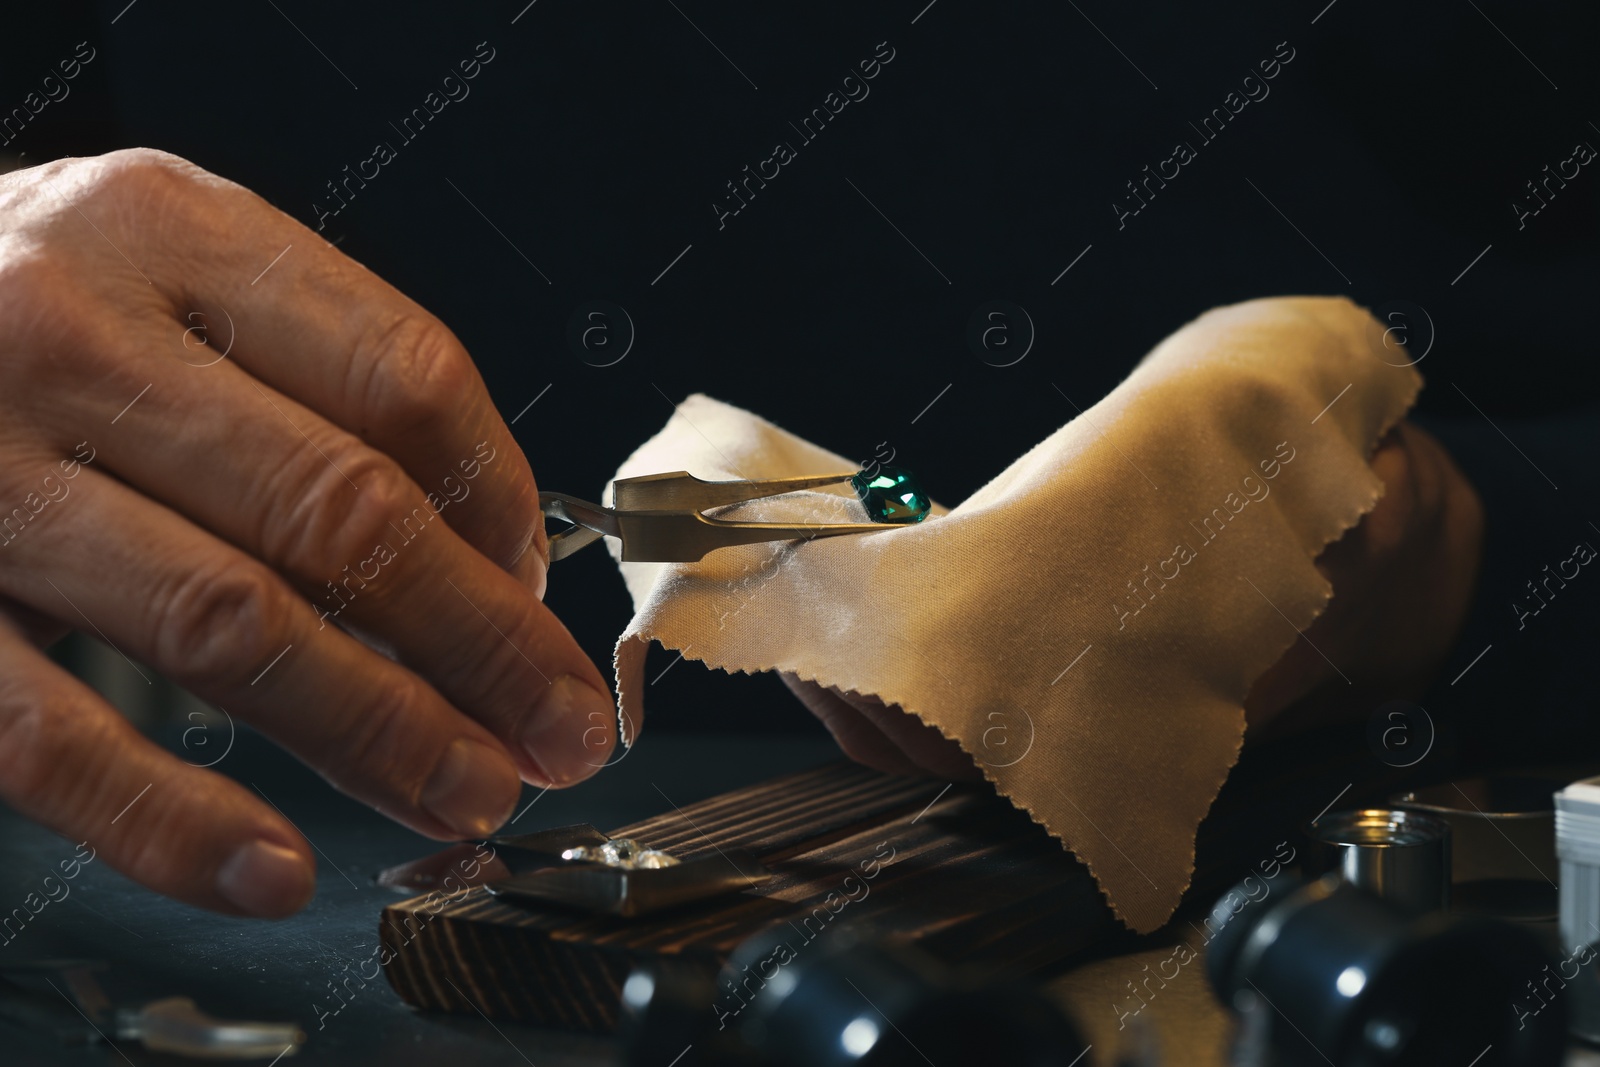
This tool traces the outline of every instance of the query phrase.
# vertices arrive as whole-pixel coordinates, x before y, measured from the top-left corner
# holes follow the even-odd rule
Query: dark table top
[[[615,1063],[615,1044],[607,1039],[467,1016],[418,1013],[403,1003],[381,978],[362,986],[356,974],[376,949],[379,911],[399,896],[372,883],[378,871],[440,848],[342,795],[259,735],[240,727],[233,747],[215,768],[262,792],[300,828],[320,854],[317,897],[303,913],[279,923],[219,916],[159,897],[96,861],[84,866],[66,895],[0,938],[0,965],[63,957],[106,960],[110,967],[100,977],[114,1003],[137,1004],[169,995],[189,995],[216,1017],[298,1022],[309,1035],[303,1049],[283,1063],[416,1065],[454,1062],[475,1067],[554,1067]],[[776,734],[700,735],[657,733],[594,779],[565,791],[526,790],[511,833],[581,822],[609,829],[765,778],[838,759],[838,751],[827,738]],[[1127,982],[1170,951],[1160,933],[1152,944],[1078,965],[1051,979],[1047,988],[1094,1044],[1086,1065],[1108,1067],[1131,1036],[1120,1027],[1116,1005],[1127,1000]],[[1196,1065],[1223,1065],[1233,1025],[1194,965],[1141,1018],[1165,1053]],[[0,919],[9,914],[76,850],[76,845],[0,808]],[[204,1062],[148,1053],[134,1041],[69,1049],[40,1034],[0,1022],[0,1065],[136,1065]],[[1600,1064],[1593,1053],[1574,1049],[1569,1065]],[[182,755],[178,727],[165,739]],[[1170,940],[1186,936],[1176,922]]]
[[[110,964],[101,981],[114,1002],[135,1004],[169,995],[189,995],[214,1016],[301,1023],[309,1038],[292,1062],[307,1064],[435,1064],[451,1061],[482,1067],[610,1063],[613,1045],[603,1039],[469,1017],[418,1013],[403,1003],[381,978],[363,987],[352,978],[343,1009],[332,995],[375,952],[380,909],[397,895],[372,883],[376,872],[440,848],[339,793],[259,735],[240,727],[234,747],[215,768],[261,791],[299,827],[320,853],[317,897],[303,913],[278,923],[219,916],[159,897],[96,861],[84,866],[65,897],[49,903],[7,942],[0,942],[0,965],[62,957],[103,959]],[[837,748],[826,738],[773,735],[674,735],[659,732],[590,781],[563,791],[527,790],[511,833],[586,821],[608,829],[760,779],[838,759]],[[75,845],[7,811],[0,811],[0,907],[9,914],[75,851]],[[0,1023],[0,1064],[155,1064],[203,1062],[147,1053],[135,1041],[68,1049],[47,1036]]]

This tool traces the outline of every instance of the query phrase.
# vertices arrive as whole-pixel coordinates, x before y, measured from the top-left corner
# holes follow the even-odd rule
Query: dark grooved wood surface
[[[1023,969],[1047,965],[1088,947],[1117,926],[1084,868],[1031,821],[985,787],[953,787],[940,796],[947,783],[886,776],[851,764],[839,763],[761,783],[610,831],[692,859],[739,847],[757,854],[776,875],[769,883],[741,893],[655,916],[625,920],[509,903],[476,888],[440,906],[439,898],[418,897],[385,908],[379,934],[393,955],[385,970],[394,989],[413,1006],[596,1031],[615,1028],[621,986],[634,964],[655,955],[687,955],[720,962],[742,940],[774,923],[791,922],[799,942],[825,936],[838,922],[864,922],[915,938],[941,958]]]
[[[735,847],[755,852],[776,876],[762,887],[658,915],[627,921],[499,900],[479,887],[447,901],[422,896],[392,905],[381,916],[380,937],[393,956],[384,969],[394,990],[415,1007],[595,1031],[616,1027],[621,985],[636,962],[671,954],[719,964],[740,941],[776,923],[792,923],[799,938],[824,937],[840,922],[868,922],[882,930],[907,936],[944,961],[1015,973],[1051,967],[1134,940],[1115,919],[1086,868],[1039,827],[986,786],[952,786],[942,782],[891,777],[846,762],[759,783],[610,831],[692,859]],[[1274,854],[1274,846],[1363,773],[1374,788],[1370,754],[1339,744],[1351,758],[1329,761],[1327,743],[1304,737],[1282,748],[1262,750],[1240,764],[1201,829],[1191,900],[1211,900]],[[892,848],[894,857],[869,881],[860,880],[861,865]],[[867,894],[839,908],[850,875]]]

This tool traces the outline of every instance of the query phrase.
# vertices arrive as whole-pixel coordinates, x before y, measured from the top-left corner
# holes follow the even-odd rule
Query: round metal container
[[[1394,809],[1370,808],[1325,814],[1307,830],[1315,846],[1311,860],[1319,874],[1335,873],[1344,881],[1392,902],[1407,912],[1418,915],[1448,908],[1450,899],[1451,831],[1447,822],[1423,813]]]

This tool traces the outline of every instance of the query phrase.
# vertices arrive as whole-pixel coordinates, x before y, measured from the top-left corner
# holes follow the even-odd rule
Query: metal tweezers
[[[295,1022],[258,1022],[217,1019],[200,1010],[190,997],[177,996],[136,1004],[114,1004],[105,994],[94,973],[105,968],[103,961],[69,960],[13,961],[0,967],[0,1020],[51,1034],[64,1045],[84,1045],[102,1041],[117,1049],[112,1040],[139,1040],[148,1051],[201,1059],[226,1060],[282,1058],[297,1051],[307,1037]],[[48,984],[53,991],[46,994],[38,984]],[[94,1062],[105,1062],[108,1057],[90,1057]],[[55,984],[59,978],[67,989]]]
[[[891,523],[814,523],[745,522],[719,519],[702,514],[707,509],[841,482],[853,478],[858,472],[751,481],[705,481],[682,471],[620,479],[613,483],[615,506],[609,508],[559,493],[540,493],[541,513],[574,524],[571,528],[550,536],[550,561],[560,560],[604,536],[617,537],[621,543],[624,562],[697,562],[716,549],[745,544],[894,529]]]

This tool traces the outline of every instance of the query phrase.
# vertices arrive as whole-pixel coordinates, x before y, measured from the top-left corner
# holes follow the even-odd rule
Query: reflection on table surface
[[[358,975],[377,947],[378,911],[400,896],[373,884],[376,872],[441,848],[332,790],[316,775],[254,733],[240,727],[235,745],[217,768],[266,796],[298,826],[319,852],[318,896],[303,913],[280,923],[222,917],[158,897],[96,861],[85,863],[60,899],[48,903],[18,931],[8,931],[1,963],[73,957],[108,961],[100,980],[114,1002],[136,1004],[166,996],[188,995],[216,1017],[300,1022],[309,1038],[289,1063],[402,1066],[457,1062],[482,1067],[554,1067],[611,1062],[613,1044],[605,1039],[467,1017],[415,1013],[381,979],[363,983]],[[609,829],[755,781],[840,758],[830,739],[786,735],[698,736],[658,733],[644,738],[637,750],[589,781],[563,791],[526,789],[512,833],[586,821]],[[0,915],[40,890],[40,880],[76,855],[76,846],[8,811],[0,811]],[[0,1023],[0,1061],[10,1067],[51,1064],[136,1065],[191,1062],[146,1053],[134,1042],[66,1049],[47,1036]],[[181,755],[180,725],[169,739]]]

